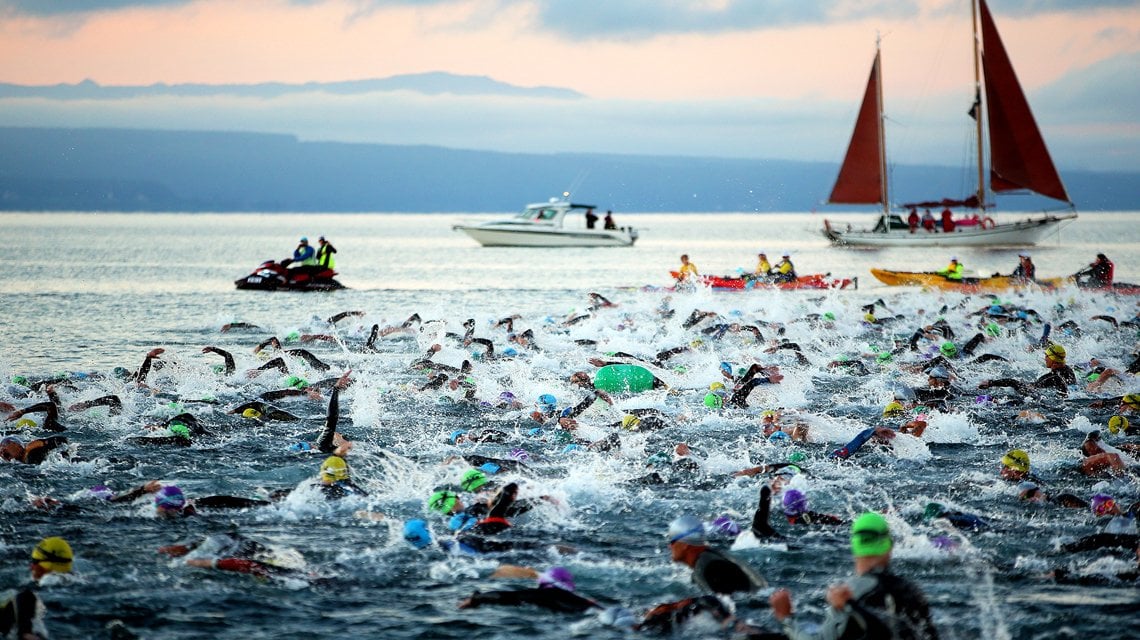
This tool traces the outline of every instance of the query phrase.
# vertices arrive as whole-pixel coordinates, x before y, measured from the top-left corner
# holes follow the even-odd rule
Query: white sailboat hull
[[[1057,233],[1060,229],[1077,218],[1076,213],[1057,216],[1051,215],[996,225],[991,228],[959,228],[950,233],[937,232],[933,233],[920,228],[913,234],[907,229],[894,229],[887,231],[878,231],[867,229],[837,229],[825,220],[823,235],[837,245],[875,247],[930,247],[953,246],[1023,246],[1034,245]]]
[[[632,246],[637,238],[636,232],[621,230],[576,229],[546,228],[531,226],[513,226],[502,224],[487,223],[483,225],[455,225],[454,229],[462,231],[483,246],[526,247],[611,247]]]

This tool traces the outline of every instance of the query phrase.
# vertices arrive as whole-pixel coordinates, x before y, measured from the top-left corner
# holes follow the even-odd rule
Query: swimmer
[[[7,638],[11,634],[20,640],[31,640],[49,637],[44,618],[47,608],[31,587],[22,589],[0,604],[0,636]],[[30,569],[32,579],[37,583],[47,576],[53,574],[69,574],[72,570],[74,556],[71,546],[61,537],[47,537],[42,540],[32,549]]]
[[[823,526],[831,526],[844,524],[843,520],[837,516],[811,511],[807,496],[801,491],[794,489],[790,489],[785,492],[782,500],[783,512],[789,524],[796,525]]]
[[[459,603],[458,608],[465,609],[488,605],[518,606],[523,605],[530,605],[562,613],[581,613],[593,609],[600,609],[601,605],[595,601],[575,593],[575,585],[572,574],[566,568],[559,566],[551,567],[540,574],[529,568],[511,566],[512,571],[507,572],[500,568],[493,577],[517,577],[530,576],[537,580],[537,588],[510,590],[500,590],[484,592],[477,591]]]
[[[766,586],[766,582],[757,572],[727,551],[710,548],[706,542],[704,524],[698,519],[691,516],[682,516],[670,522],[667,538],[672,560],[692,568],[692,580],[703,590],[710,593],[728,595],[739,592],[753,592]]]
[[[1045,350],[1045,366],[1050,370],[1032,383],[1027,383],[1011,378],[1005,378],[985,381],[979,384],[979,389],[987,389],[995,387],[1008,387],[1013,388],[1022,395],[1035,395],[1035,392],[1045,389],[1054,389],[1062,395],[1068,395],[1068,385],[1076,385],[1076,376],[1072,369],[1065,364],[1066,352],[1064,347],[1056,343],[1050,343]]]
[[[1119,453],[1108,451],[1109,447],[1101,442],[1099,431],[1091,431],[1087,435],[1080,448],[1083,458],[1079,464],[1079,470],[1086,475],[1095,475],[1108,470],[1111,474],[1118,475],[1125,471],[1126,467]]]
[[[7,436],[0,440],[0,459],[34,465],[43,463],[51,451],[67,447],[68,439],[62,436],[54,436],[46,438],[40,438],[32,440],[26,444],[14,436]],[[70,460],[70,456],[64,450],[64,458]]]
[[[106,395],[95,399],[79,402],[68,406],[67,411],[72,412],[85,411],[97,407],[104,406],[109,408],[108,414],[114,416],[121,415],[122,411],[122,403],[120,398],[115,395]]]
[[[58,418],[59,412],[57,404],[53,401],[46,401],[37,403],[23,409],[17,410],[8,414],[7,419],[10,423],[16,421],[28,414],[40,413],[41,412],[45,414],[41,427],[47,431],[58,432],[66,431],[66,427],[61,424]]]
[[[366,491],[351,481],[349,468],[345,459],[335,454],[325,459],[321,466],[318,480],[312,484],[320,489],[326,500],[338,500],[350,496],[361,496],[365,497],[369,495]]]
[[[236,370],[236,366],[234,358],[230,352],[215,346],[207,346],[202,349],[202,353],[212,353],[221,356],[224,362],[223,369],[224,375],[228,376],[233,375]]]

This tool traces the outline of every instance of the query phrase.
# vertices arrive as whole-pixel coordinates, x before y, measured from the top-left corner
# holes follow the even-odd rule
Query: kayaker
[[[949,280],[960,281],[964,278],[964,267],[958,260],[957,256],[951,256],[949,265],[947,267],[936,272],[936,274],[940,275]]]
[[[680,256],[681,266],[678,270],[678,275],[677,279],[680,281],[685,281],[693,277],[699,276],[699,272],[697,266],[689,260],[688,254],[684,254]]]
[[[786,251],[782,254],[782,260],[774,267],[773,278],[775,282],[792,282],[796,281],[797,275],[795,271],[794,266],[790,259],[790,253]]]
[[[1029,282],[1035,281],[1035,266],[1032,261],[1029,254],[1025,252],[1021,252],[1018,256],[1019,260],[1019,264],[1011,274],[1011,278]]]
[[[766,278],[771,274],[772,268],[771,264],[769,262],[765,252],[761,251],[758,255],[758,263],[754,273],[754,278]]]
[[[1114,263],[1107,258],[1105,254],[1098,253],[1095,261],[1086,268],[1076,273],[1073,277],[1079,286],[1094,288],[1107,288],[1112,287],[1114,276]]]

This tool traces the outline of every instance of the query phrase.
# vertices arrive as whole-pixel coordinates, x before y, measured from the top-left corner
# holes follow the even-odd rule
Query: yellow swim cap
[[[714,382],[709,385],[710,391],[714,391],[721,390],[725,389],[725,385],[720,382]]]
[[[1064,347],[1056,343],[1050,343],[1045,352],[1047,356],[1059,361],[1064,361],[1067,355]]]
[[[1140,394],[1128,394],[1122,397],[1121,403],[1134,407],[1140,407]]]
[[[1030,462],[1028,454],[1024,451],[1019,449],[1015,449],[1008,452],[1001,460],[1002,464],[1007,467],[1023,472],[1028,472],[1030,468]]]
[[[18,420],[15,424],[16,428],[23,429],[33,429],[37,427],[37,423],[33,419],[24,417]]]
[[[327,458],[322,464],[320,471],[321,480],[328,483],[349,480],[349,472],[347,464],[343,458],[334,455]]]
[[[866,322],[870,323],[874,323],[877,321],[876,318],[873,313],[868,312],[863,317]]]
[[[242,417],[249,419],[257,419],[262,416],[261,412],[253,408],[247,408],[242,412]]]
[[[47,537],[34,547],[31,556],[33,561],[42,568],[54,572],[67,573],[72,571],[73,551],[65,540],[59,537]]]
[[[1124,416],[1114,415],[1108,419],[1108,428],[1110,432],[1114,434],[1125,431],[1129,428],[1129,421]]]
[[[897,401],[893,401],[884,407],[882,415],[885,416],[895,416],[902,415],[905,411],[904,407]]]
[[[636,430],[642,420],[637,416],[632,414],[627,414],[622,417],[621,424],[621,428],[628,430]]]
[[[774,420],[778,417],[778,413],[773,410],[764,410],[761,415],[762,419],[766,419],[770,418]]]

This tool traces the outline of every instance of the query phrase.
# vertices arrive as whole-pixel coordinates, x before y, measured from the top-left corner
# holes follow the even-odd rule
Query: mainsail
[[[880,98],[880,55],[877,51],[849,147],[828,202],[839,204],[875,204],[887,202],[883,167],[884,163],[883,137]]]
[[[1003,45],[985,0],[979,0],[983,48],[983,64],[986,93],[986,109],[989,123],[990,163],[990,186],[994,192],[1000,192],[1026,189],[1065,202],[1071,202],[1047,149]]]

